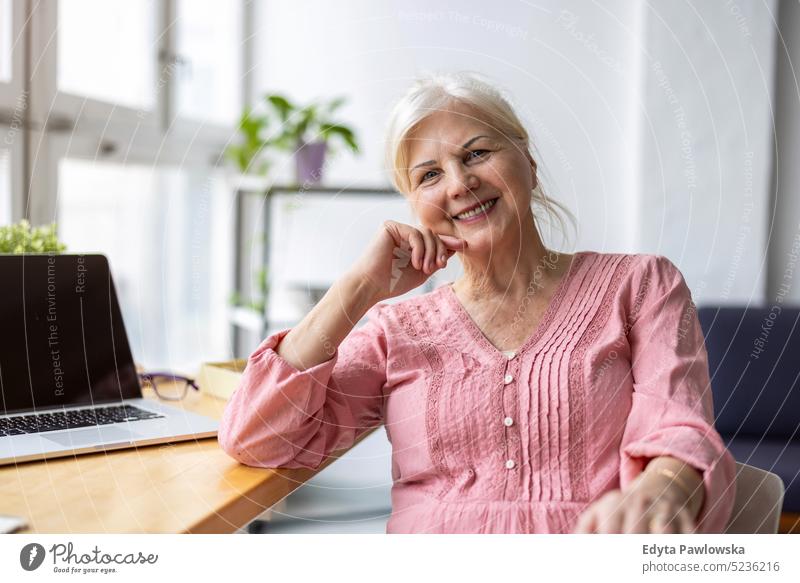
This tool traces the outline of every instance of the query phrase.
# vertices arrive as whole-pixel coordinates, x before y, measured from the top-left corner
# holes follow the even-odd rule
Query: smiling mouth
[[[463,220],[468,219],[481,214],[485,212],[493,206],[499,199],[499,197],[489,200],[476,207],[469,210],[453,216],[454,220]]]

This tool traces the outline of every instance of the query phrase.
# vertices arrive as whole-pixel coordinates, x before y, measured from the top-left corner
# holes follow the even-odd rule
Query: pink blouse
[[[607,491],[626,487],[652,458],[668,454],[684,461],[704,475],[705,500],[698,516],[698,533],[722,532],[731,515],[735,494],[735,462],[715,429],[706,350],[692,297],[679,270],[664,256],[582,252],[576,253],[537,328],[512,357],[496,349],[475,325],[448,283],[426,294],[392,304],[380,303],[368,310],[368,323],[352,331],[328,360],[300,373],[274,351],[289,329],[271,334],[251,356],[240,385],[225,410],[219,433],[220,447],[243,464],[260,467],[317,468],[333,450],[349,447],[363,432],[383,424],[392,445],[392,513],[386,529],[390,533],[571,533],[581,512]]]

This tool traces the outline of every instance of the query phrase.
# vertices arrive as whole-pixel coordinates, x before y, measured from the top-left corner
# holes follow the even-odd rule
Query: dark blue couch
[[[785,488],[783,512],[800,512],[800,308],[776,305],[765,308],[747,308],[706,306],[698,309],[698,316],[706,338],[717,428],[736,460],[774,473],[782,478]]]

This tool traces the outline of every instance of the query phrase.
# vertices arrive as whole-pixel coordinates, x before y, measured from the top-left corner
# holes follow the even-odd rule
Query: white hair
[[[394,187],[400,192],[408,194],[411,189],[408,167],[408,136],[419,123],[432,114],[455,104],[467,105],[476,111],[482,120],[513,142],[517,142],[521,150],[526,151],[537,166],[537,183],[532,192],[532,203],[540,205],[550,219],[558,223],[563,235],[565,231],[565,215],[574,226],[575,219],[568,209],[558,202],[550,199],[544,194],[538,174],[538,167],[529,134],[510,104],[495,87],[472,72],[458,72],[445,74],[434,74],[419,78],[395,105],[389,117],[386,144],[386,162]]]

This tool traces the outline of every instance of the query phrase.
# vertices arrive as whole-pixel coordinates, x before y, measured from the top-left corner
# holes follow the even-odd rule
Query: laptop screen
[[[0,280],[3,290],[0,308],[0,413],[48,409],[70,406],[114,402],[142,396],[107,260],[103,255],[0,255]]]

